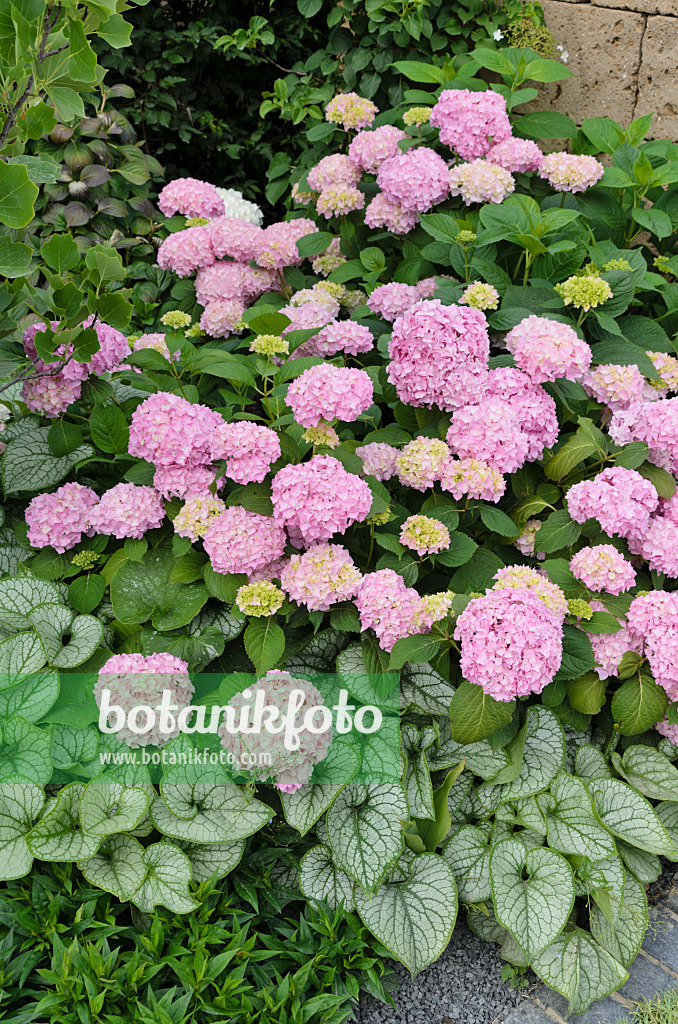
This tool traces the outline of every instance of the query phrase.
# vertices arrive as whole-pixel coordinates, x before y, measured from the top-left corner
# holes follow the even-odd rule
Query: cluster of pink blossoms
[[[526,461],[532,461],[541,458],[545,448],[550,448],[558,437],[559,427],[555,401],[540,385],[534,384],[528,375],[517,369],[507,367],[490,370],[488,384],[487,397],[500,399],[505,402],[516,417],[522,431],[527,439],[527,450]]]
[[[242,263],[247,263],[256,257],[263,235],[263,229],[259,226],[238,218],[226,217],[220,217],[213,220],[207,227],[207,232],[214,257],[218,260],[228,257]]]
[[[174,179],[162,189],[158,198],[158,207],[165,216],[170,217],[178,213],[190,218],[199,217],[213,218],[222,215],[224,211],[224,202],[215,186],[201,180],[190,177]]]
[[[226,299],[235,300],[248,304],[254,301],[267,291],[274,290],[277,282],[274,272],[251,267],[248,263],[231,260],[217,262],[200,270],[196,275],[195,284],[197,301],[205,307],[214,302]]]
[[[447,436],[447,441],[452,451],[462,458],[474,458],[488,463],[500,472],[514,472],[521,467],[527,458],[529,447],[528,437],[523,431],[518,417],[504,400],[494,397],[483,399],[478,405],[468,405],[455,410]]]
[[[175,533],[180,536],[187,537],[193,541],[203,537],[211,522],[225,510],[227,505],[208,491],[203,494],[197,494],[188,498],[180,511],[173,520],[173,528]]]
[[[404,210],[415,211],[419,213],[425,212],[446,198],[450,191],[449,172],[446,162],[435,151],[427,147],[417,147],[388,159],[381,164],[377,177],[377,184],[388,201]]]
[[[373,476],[379,481],[385,481],[397,474],[397,460],[400,454],[398,450],[391,445],[381,442],[372,442],[356,448],[356,454],[361,459],[364,473]]]
[[[396,459],[396,469],[399,480],[403,485],[418,490],[423,491],[433,486],[436,481],[440,479],[450,458],[450,451],[446,444],[437,438],[417,437],[406,445]]]
[[[432,298],[437,284],[437,278],[426,278],[414,285],[393,282],[376,287],[368,297],[367,304],[371,311],[378,314],[390,322],[401,316],[419,301]]]
[[[356,567],[348,551],[342,545],[323,543],[313,545],[303,555],[292,555],[287,564],[282,570],[280,578],[282,588],[292,600],[307,607],[309,611],[317,610],[326,611],[335,603],[352,598],[357,592],[361,579],[360,571]]]
[[[640,543],[630,546],[634,552],[640,554],[647,562],[650,569],[663,573],[672,578],[678,578],[678,522],[668,517],[659,516],[651,518]]]
[[[244,573],[249,576],[282,556],[285,545],[285,533],[281,525],[271,517],[248,511],[238,505],[228,508],[210,522],[203,536],[204,547],[214,570],[221,573]]]
[[[419,215],[416,210],[404,208],[401,204],[390,199],[383,193],[379,193],[369,203],[365,212],[365,224],[372,228],[383,228],[397,235],[406,234],[419,223]]]
[[[500,701],[510,701],[517,697],[541,692],[559,669],[562,657],[562,621],[533,590],[508,587],[490,591],[482,597],[471,600],[458,619],[454,635],[461,644],[461,672],[466,680],[482,687],[486,693]]]
[[[439,128],[440,141],[451,148],[464,160],[473,160],[487,155],[495,145],[511,138],[512,132],[504,97],[494,91],[477,92],[464,89],[455,89],[442,92],[431,112],[430,125]]]
[[[218,730],[222,747],[230,753],[244,775],[247,771],[261,775],[262,768],[250,768],[249,755],[256,755],[255,762],[268,765],[264,773],[275,777],[275,786],[283,793],[293,793],[310,781],[314,767],[326,757],[333,737],[332,729],[315,732],[304,729],[300,734],[300,747],[295,750],[288,750],[285,745],[283,732],[272,733],[265,729],[246,736],[228,731],[227,721]],[[302,720],[312,709],[323,705],[322,695],[309,681],[292,677],[288,672],[273,669],[268,671],[254,686],[235,695],[228,703],[237,722],[242,718],[245,708],[251,708],[254,694],[261,690],[264,696],[264,705],[276,708],[281,716],[286,714],[294,691],[300,691],[305,697],[297,712]],[[314,717],[313,723],[317,728],[323,723]]]
[[[395,321],[389,346],[390,363],[387,372],[389,381],[395,385],[398,396],[402,402],[416,407],[437,405],[446,411],[477,402],[482,396],[486,387],[488,375],[489,341],[486,316],[479,310],[457,305],[444,305],[437,299],[419,301]]]
[[[370,127],[379,110],[373,102],[360,96],[354,92],[338,94],[325,106],[325,117],[327,121],[339,124],[346,130],[358,130]]]
[[[570,154],[562,152],[556,152],[545,155],[540,171],[540,175],[548,180],[549,184],[557,191],[576,193],[581,192],[597,183],[604,173],[604,166],[592,156]]]
[[[514,356],[516,366],[525,371],[536,384],[563,378],[576,381],[588,370],[592,357],[591,349],[587,343],[580,339],[573,328],[563,323],[534,315],[530,315],[524,319],[506,335],[505,341],[508,349]]]
[[[84,535],[92,536],[94,532],[90,524],[91,513],[100,499],[91,488],[75,483],[65,483],[54,492],[40,494],[33,498],[26,509],[25,518],[28,528],[28,540],[32,547],[39,548],[51,545],[59,554],[78,544]]]
[[[104,494],[91,512],[89,521],[90,527],[95,533],[113,536],[120,539],[125,538],[141,539],[147,530],[160,527],[165,515],[165,510],[161,495],[153,487],[128,483],[119,483]]]
[[[653,400],[658,397],[635,365],[600,364],[585,375],[581,382],[587,393],[614,412],[621,409],[628,409],[631,403],[646,400]]]
[[[450,191],[451,196],[461,196],[465,205],[481,203],[499,204],[515,190],[515,181],[510,173],[499,164],[480,159],[457,165],[449,171]]]
[[[351,186],[356,186],[362,176],[358,164],[348,156],[336,153],[322,158],[307,174],[308,187],[314,191],[321,193],[326,189],[342,185]]]
[[[227,460],[225,475],[237,483],[262,482],[273,464],[280,456],[281,450],[279,439],[274,430],[248,421],[238,421],[227,423],[223,421],[217,425],[210,438],[210,454],[213,461]]]
[[[576,523],[582,523],[591,518],[596,519],[607,534],[630,538],[642,536],[648,525],[651,514],[656,510],[658,502],[657,493],[653,485],[636,471],[618,467],[612,467],[604,470],[592,480],[583,481],[572,486],[567,493],[566,500],[570,516]]]
[[[100,670],[94,688],[94,694],[98,708],[102,705],[103,691],[109,691],[108,705],[121,707],[126,714],[125,718],[139,707],[155,708],[160,705],[164,689],[170,692],[170,705],[176,705],[179,712],[189,706],[195,689],[190,679],[186,662],[169,654],[162,653],[147,655],[133,653],[114,655],[107,660]],[[117,712],[113,709],[109,714],[108,725],[116,728],[116,738],[132,748],[149,745],[162,746],[181,734],[176,721],[173,730],[161,731],[161,721],[154,711],[152,720],[148,715],[136,715],[136,732],[127,724],[120,724]]]
[[[544,159],[544,155],[536,143],[530,140],[515,138],[511,137],[492,146],[486,154],[486,158],[489,162],[498,164],[506,170],[510,172],[534,173],[540,170]]]
[[[373,347],[374,339],[370,330],[367,326],[350,320],[331,320],[312,340],[313,354],[323,357],[331,357],[340,352],[350,355],[356,355],[370,351]]]
[[[369,513],[372,502],[371,490],[364,481],[345,470],[339,461],[327,455],[316,455],[306,463],[286,465],[273,477],[271,497],[274,509],[274,521],[286,529],[291,542],[297,549],[316,542],[329,540],[335,533],[344,533],[352,523],[363,521]]]
[[[483,499],[494,503],[498,502],[504,493],[506,484],[504,478],[496,468],[488,463],[474,458],[461,459],[451,458],[443,466],[440,477],[441,490],[449,491],[456,500],[466,497],[473,499]]]
[[[364,172],[376,174],[384,161],[401,153],[397,142],[407,138],[406,132],[390,124],[372,130],[359,132],[349,145],[348,157]]]
[[[305,427],[317,426],[322,420],[329,421],[336,419],[346,422],[354,421],[373,404],[373,384],[367,372],[357,368],[337,367],[330,363],[324,363],[308,368],[289,385],[285,403],[292,409],[296,422]]]
[[[678,398],[653,401],[631,402],[625,409],[614,411],[609,427],[609,433],[617,444],[626,444],[632,441],[644,441],[650,448],[649,460],[674,474],[678,474]]]
[[[562,624],[568,611],[567,601],[562,590],[548,578],[543,571],[520,565],[511,565],[498,570],[493,577],[497,582],[493,585],[492,590],[498,590],[510,588],[532,591],[543,601],[547,608],[555,614]]]
[[[603,591],[615,595],[625,592],[635,585],[636,573],[632,566],[614,546],[609,543],[583,548],[573,556],[570,562],[570,568],[574,576],[592,591]]]
[[[678,725],[668,723],[668,716],[662,721],[657,723],[654,727],[660,734],[672,742],[676,746],[678,746]]]
[[[648,594],[636,597],[632,602],[627,615],[627,623],[632,634],[640,643],[642,647],[641,651],[648,659],[655,681],[665,689],[670,700],[678,700],[678,594],[661,591],[654,591]]]
[[[416,628],[414,618],[422,599],[414,588],[408,588],[401,576],[391,569],[382,569],[364,576],[357,593],[355,603],[360,615],[362,629],[374,629],[383,650],[390,651],[397,640],[407,636],[426,631],[424,626]]]
[[[592,645],[595,661],[595,671],[602,680],[616,675],[623,656],[628,652],[642,654],[643,648],[642,640],[628,626],[625,619],[621,618],[617,620],[621,627],[618,632],[607,634],[591,634],[589,638]],[[606,611],[605,605],[601,601],[591,600],[590,604],[592,611]]]

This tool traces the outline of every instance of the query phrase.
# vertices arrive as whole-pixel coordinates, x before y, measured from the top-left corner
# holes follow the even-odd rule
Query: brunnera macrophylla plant
[[[297,882],[306,897],[356,911],[378,940],[415,973],[441,955],[462,904],[472,928],[566,996],[574,1013],[622,985],[648,925],[644,886],[659,875],[661,856],[678,861],[678,623],[677,402],[675,231],[678,221],[678,146],[644,141],[648,118],[623,129],[605,118],[572,131],[559,115],[512,116],[526,79],[552,72],[528,52],[502,52],[506,85],[489,91],[473,78],[417,93],[415,108],[380,113],[361,97],[344,94],[328,104],[327,117],[345,128],[344,143],[297,183],[300,215],[266,226],[226,214],[217,189],[191,178],[170,183],[158,201],[174,230],[157,252],[160,266],[177,274],[180,309],[166,313],[158,333],[130,338],[94,317],[84,353],[57,320],[21,325],[27,378],[8,391],[2,475],[12,542],[0,594],[3,729],[0,769],[5,872],[20,878],[36,858],[78,862],[87,880],[146,910],[159,903],[181,913],[195,908],[192,880],[233,870],[254,834],[279,815],[307,847]],[[221,687],[206,693],[195,673],[253,673],[272,691],[299,683],[312,703],[316,680],[331,675],[362,703],[399,674],[401,774],[388,783],[360,781],[358,759],[340,780],[322,772],[334,745],[305,750],[302,772],[280,761],[268,776],[210,770],[111,759],[139,745],[177,755],[201,748],[197,736],[98,732],[97,698],[112,679],[120,706],[151,703],[165,677],[177,704],[219,704],[238,699]],[[533,139],[569,133],[575,153],[544,154]]]

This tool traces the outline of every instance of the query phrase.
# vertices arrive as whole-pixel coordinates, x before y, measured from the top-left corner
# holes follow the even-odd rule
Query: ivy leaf
[[[5,779],[0,790],[0,879],[9,880],[22,877],[28,873],[33,862],[33,856],[26,842],[26,837],[43,807],[45,799],[42,787],[23,780],[14,782],[10,779]]]
[[[403,849],[403,836],[401,823],[408,819],[408,804],[404,793],[400,785],[366,785],[351,782],[339,794],[330,808],[327,817],[328,837],[336,862],[368,892],[373,891]]]
[[[549,986],[567,998],[569,1002],[568,1013],[581,1014],[595,1001],[603,998],[619,988],[628,978],[627,972],[619,961],[593,939],[590,933],[580,928],[576,928],[557,938],[551,945],[532,961],[531,965],[537,975]]]
[[[514,838],[501,841],[494,846],[490,858],[490,874],[495,913],[498,922],[510,931],[530,962],[558,936],[567,922],[575,897],[575,886],[571,867],[565,859],[553,851],[543,848],[536,848],[528,851],[522,843]]]
[[[438,958],[449,942],[457,916],[457,896],[454,872],[442,857],[433,852],[415,856],[403,857],[394,874],[372,897],[360,890],[356,891],[356,908],[366,926],[409,971],[413,977]]]
[[[320,900],[336,910],[342,904],[345,912],[354,910],[354,880],[335,864],[332,857],[332,851],[326,846],[320,845],[312,848],[302,858],[300,866],[300,883],[303,894],[309,899]]]
[[[144,913],[151,913],[157,905],[162,905],[179,914],[189,913],[201,906],[191,896],[188,889],[188,884],[191,880],[191,866],[188,857],[177,847],[168,843],[160,842],[147,847],[142,854],[145,876],[141,884],[132,897],[134,904]]]

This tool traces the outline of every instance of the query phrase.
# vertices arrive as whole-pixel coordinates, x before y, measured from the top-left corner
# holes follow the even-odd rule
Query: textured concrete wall
[[[575,73],[572,79],[542,87],[539,100],[530,106],[535,109],[547,107],[567,114],[580,123],[585,118],[604,115],[612,117],[625,126],[636,117],[648,113],[655,113],[649,137],[678,139],[678,0],[542,0],[546,22],[567,54],[567,65]]]

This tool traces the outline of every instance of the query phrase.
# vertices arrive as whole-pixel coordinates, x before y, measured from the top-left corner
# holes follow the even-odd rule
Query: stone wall
[[[533,109],[554,109],[567,114],[580,123],[584,118],[607,115],[625,126],[635,118],[647,113],[655,113],[649,137],[678,140],[678,0],[541,0],[546,22],[567,55],[567,64],[575,77],[542,88]]]

